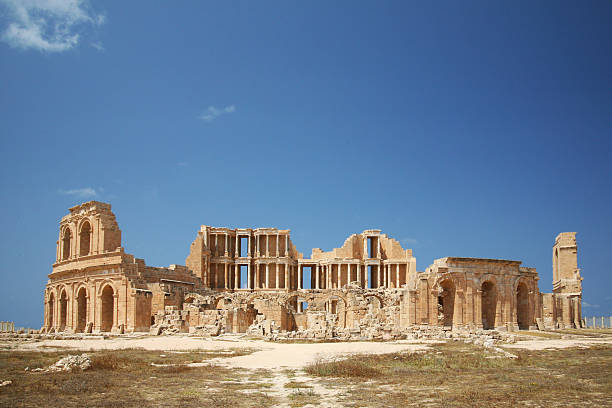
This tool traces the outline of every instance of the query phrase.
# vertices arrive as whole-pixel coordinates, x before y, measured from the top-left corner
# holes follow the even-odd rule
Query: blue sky
[[[117,216],[126,250],[154,265],[183,264],[199,225],[290,228],[297,248],[308,257],[313,246],[327,250],[340,246],[348,235],[377,227],[414,250],[419,271],[439,257],[462,256],[517,259],[540,271],[540,291],[551,291],[551,247],[558,232],[577,231],[584,287],[585,315],[612,315],[612,280],[609,268],[612,186],[612,1],[567,2],[563,1],[314,2],[219,2],[101,1],[0,0],[0,116],[2,213],[0,320],[14,320],[19,325],[41,327],[43,310],[42,293],[54,260],[59,221],[71,205],[92,199],[110,202]]]

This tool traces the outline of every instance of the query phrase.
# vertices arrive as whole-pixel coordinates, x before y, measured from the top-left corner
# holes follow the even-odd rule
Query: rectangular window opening
[[[302,288],[305,289],[310,289],[315,286],[314,285],[314,281],[313,283],[314,276],[312,272],[312,267],[310,266],[303,266],[302,269]]]
[[[240,285],[240,288],[247,288],[249,287],[248,282],[248,265],[239,265],[239,271],[240,277],[239,281]]]
[[[248,245],[249,241],[248,237],[240,237],[239,240],[239,256],[242,257],[247,257],[248,255]]]

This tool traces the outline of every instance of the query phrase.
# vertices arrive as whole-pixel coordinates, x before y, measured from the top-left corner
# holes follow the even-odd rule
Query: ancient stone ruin
[[[403,248],[397,241],[374,229],[349,236],[341,247],[328,252],[315,248],[307,259],[292,244],[289,230],[270,228],[220,228],[202,226],[197,233],[184,266],[174,265],[164,268],[147,266],[143,260],[126,253],[121,245],[121,232],[109,204],[91,201],[71,208],[60,222],[57,256],[44,293],[45,313],[43,332],[51,333],[150,332],[154,334],[190,333],[211,336],[227,333],[247,333],[260,336],[295,338],[387,339],[417,336],[461,330],[475,331],[493,329],[504,331],[523,329],[581,327],[582,278],[577,263],[577,246],[574,232],[559,233],[553,247],[553,293],[540,293],[536,269],[521,266],[521,261],[493,259],[450,257],[437,259],[424,271],[417,271],[412,250]]]

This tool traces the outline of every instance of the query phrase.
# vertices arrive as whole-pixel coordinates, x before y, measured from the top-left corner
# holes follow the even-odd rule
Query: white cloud
[[[582,304],[583,307],[590,308],[599,308],[600,306],[596,304],[591,304],[585,301],[583,301]]]
[[[409,245],[414,245],[418,244],[418,240],[414,238],[404,238],[401,240],[404,245],[408,244]]]
[[[101,42],[97,41],[93,42],[90,45],[97,50],[103,52],[105,51],[105,47],[103,46]]]
[[[231,113],[235,112],[236,108],[235,105],[230,105],[220,109],[213,106],[209,106],[207,110],[201,115],[200,114],[200,119],[210,122],[222,115]]]
[[[80,188],[68,190],[60,190],[59,192],[63,194],[68,195],[74,196],[80,198],[84,198],[95,197],[99,194],[98,193],[95,188],[89,187],[83,187],[85,188]],[[102,190],[104,189],[100,188],[100,192],[104,191]]]
[[[89,6],[88,0],[0,0],[0,4],[4,5],[8,12],[9,23],[0,38],[12,47],[26,49],[30,48],[47,52],[60,52],[68,50],[78,45],[80,35],[79,32],[81,28],[88,25],[98,26],[104,24],[105,20],[104,15],[95,13]]]

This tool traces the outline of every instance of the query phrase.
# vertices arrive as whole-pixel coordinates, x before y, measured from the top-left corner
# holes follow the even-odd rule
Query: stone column
[[[400,282],[400,263],[396,264],[396,287],[399,288],[401,287]]]
[[[357,278],[358,286],[361,287],[362,280],[361,277],[361,266],[360,264],[356,264],[356,268]]]
[[[367,289],[369,288],[369,284],[368,269],[368,265],[366,264],[364,264],[364,288]]]
[[[229,256],[228,243],[229,245],[229,235],[226,231],[225,236],[225,248],[224,254],[226,257]]]
[[[239,249],[240,239],[238,233],[236,233],[235,240],[235,249],[234,254],[235,252],[235,258],[237,258],[241,256]]]
[[[279,264],[275,264],[275,273],[276,277],[275,284],[275,289],[278,289],[279,287],[279,278],[280,280],[279,271]],[[278,247],[277,245],[277,249],[278,251]],[[277,253],[278,255],[278,252]]]
[[[252,234],[251,234],[247,236],[247,256],[250,257],[251,257],[251,244]]]
[[[269,257],[269,235],[266,234],[265,236],[266,246],[265,251],[266,257]]]
[[[320,289],[320,285],[319,268],[319,264],[316,265],[316,270],[315,287],[316,289]]]
[[[463,290],[459,289],[455,289],[453,317],[453,326],[463,326],[464,324],[463,314],[464,304],[464,299],[465,299]]]
[[[298,285],[298,289],[302,289],[302,271],[299,264],[297,266]]]
[[[391,286],[390,282],[388,281],[387,270],[387,265],[383,264],[383,287],[387,288]]]
[[[474,322],[477,328],[483,328],[482,319],[482,289],[476,289],[475,294],[474,304],[475,310],[476,321]]]
[[[287,257],[289,257],[289,234],[286,234],[285,237],[285,252],[284,256]]]
[[[225,289],[229,289],[229,279],[228,268],[228,264],[225,264],[224,267],[224,283]]]
[[[119,297],[118,293],[114,293],[116,294],[113,294],[113,324],[111,330],[117,327],[118,325],[118,312],[119,314],[118,307],[118,297]]]
[[[379,263],[378,270],[378,285],[379,287],[382,286],[382,277],[380,271],[381,273],[381,267]]]
[[[235,269],[234,274],[234,289],[236,289],[240,288],[241,277],[240,276],[240,265],[236,265],[234,269]]]
[[[284,268],[285,272],[285,277],[284,275],[285,281],[285,286],[284,284],[285,290],[289,290],[290,283],[289,282],[289,275],[290,271],[289,270],[290,266],[289,264],[285,264]]]
[[[269,287],[269,265],[270,264],[266,263],[265,272],[265,284],[264,286],[267,290]]]
[[[336,286],[338,289],[341,288],[341,265],[339,262],[337,265],[337,286]]]
[[[574,323],[576,328],[580,328],[581,326],[581,322],[580,309],[579,304],[580,298],[576,297],[574,299],[573,297],[574,315]]]
[[[280,236],[277,232],[276,239],[276,251],[275,256],[278,257],[279,257],[279,242]]]
[[[218,234],[215,234],[215,245],[214,256],[218,256]]]

